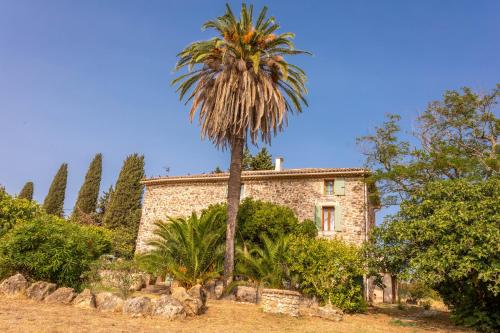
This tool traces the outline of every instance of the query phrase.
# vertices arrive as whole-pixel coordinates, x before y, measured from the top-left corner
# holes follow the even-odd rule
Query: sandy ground
[[[122,314],[102,313],[91,310],[85,310],[63,305],[48,305],[29,300],[21,299],[15,300],[3,299],[0,303],[0,332],[128,332],[285,332],[344,332],[348,333],[379,332],[387,333],[396,332],[468,332],[454,326],[450,323],[446,312],[435,312],[432,317],[423,317],[422,309],[412,308],[402,311],[392,306],[372,308],[365,314],[351,315],[346,316],[342,322],[334,322],[316,318],[293,318],[262,313],[258,306],[251,304],[245,304],[228,301],[209,301],[207,313],[195,318],[188,318],[183,320],[171,321],[155,318],[132,318]]]

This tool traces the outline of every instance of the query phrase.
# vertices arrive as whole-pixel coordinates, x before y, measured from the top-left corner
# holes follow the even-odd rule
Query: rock
[[[39,281],[34,283],[26,290],[26,294],[28,298],[38,301],[40,301],[44,300],[47,296],[55,291],[57,286],[53,283],[50,283],[42,281]]]
[[[53,303],[70,304],[77,295],[73,288],[63,287],[61,287],[56,290],[45,298],[45,302],[49,303]]]
[[[18,273],[4,280],[0,285],[0,293],[4,294],[10,298],[24,296],[26,292],[26,290],[29,286],[28,282],[23,275]]]
[[[201,314],[204,309],[204,305],[202,299],[194,297],[187,292],[185,288],[181,287],[175,287],[177,288],[172,288],[172,292],[171,297],[179,301],[184,307],[185,311],[188,316],[192,316],[196,315]]]
[[[75,307],[87,309],[95,309],[96,307],[96,301],[95,296],[89,289],[85,289],[74,299],[72,303]]]
[[[152,309],[152,315],[159,316],[166,318],[170,320],[178,318],[184,318],[186,315],[183,305],[177,300],[168,295],[164,295],[154,301]]]
[[[222,297],[224,289],[223,284],[222,282],[218,284],[216,283],[214,290],[215,297],[216,299],[220,299]]]
[[[109,292],[103,292],[96,295],[96,306],[98,310],[105,311],[119,312],[122,311],[124,301],[119,297]]]
[[[207,292],[199,283],[188,290],[187,293],[196,299],[197,299],[201,300],[203,308],[206,304],[207,296]]]
[[[235,294],[235,300],[240,302],[257,303],[257,289],[252,287],[244,286],[237,286],[235,289],[234,296]]]
[[[329,304],[326,305],[321,307],[317,307],[316,316],[326,319],[334,321],[338,321],[342,320],[343,316],[343,312],[339,309],[336,308]]]
[[[150,298],[146,297],[134,297],[136,298],[131,298],[126,300],[123,305],[123,313],[127,314],[136,315],[138,314],[143,315],[147,315],[151,313],[152,309],[152,303]]]

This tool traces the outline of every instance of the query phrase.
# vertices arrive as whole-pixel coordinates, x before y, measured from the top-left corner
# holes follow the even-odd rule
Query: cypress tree
[[[66,185],[67,181],[68,165],[64,162],[59,169],[52,182],[47,195],[44,200],[43,207],[48,214],[52,214],[58,216],[63,217],[63,210],[65,195]]]
[[[99,199],[94,220],[96,225],[102,225],[104,215],[107,210],[111,196],[114,191],[113,186],[110,186],[108,190],[103,193]]]
[[[270,170],[274,169],[274,164],[271,156],[265,147],[263,147],[260,152],[255,155],[252,159],[251,164],[252,170]]]
[[[27,182],[23,187],[21,191],[17,197],[21,199],[26,199],[31,201],[33,198],[34,187],[34,183],[32,182]]]
[[[89,217],[95,213],[98,199],[102,172],[102,154],[98,153],[94,158],[90,164],[83,183],[79,191],[77,199],[74,208],[72,217],[77,221],[85,217]]]
[[[115,186],[108,203],[103,219],[103,224],[106,228],[119,231],[124,234],[125,238],[122,242],[127,244],[132,252],[134,247],[140,221],[143,186],[140,182],[145,177],[144,168],[144,156],[135,154],[126,157]]]

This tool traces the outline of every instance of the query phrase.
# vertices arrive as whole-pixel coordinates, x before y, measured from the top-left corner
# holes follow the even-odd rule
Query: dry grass
[[[207,312],[202,316],[175,321],[168,321],[156,318],[132,318],[121,314],[103,313],[61,305],[48,305],[28,300],[15,300],[3,299],[0,303],[0,332],[133,332],[294,332],[344,332],[348,333],[377,332],[389,333],[394,332],[468,332],[453,326],[449,321],[447,312],[441,311],[429,318],[422,317],[423,311],[417,308],[409,308],[403,311],[399,310],[392,306],[379,307],[370,309],[366,314],[348,315],[340,322],[333,322],[317,318],[293,318],[262,313],[257,305],[244,304],[227,301],[209,301]]]

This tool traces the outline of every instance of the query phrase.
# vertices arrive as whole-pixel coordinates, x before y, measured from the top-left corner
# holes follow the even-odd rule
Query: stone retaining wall
[[[261,306],[264,312],[271,313],[280,314],[284,314],[295,317],[299,317],[299,309],[301,294],[297,292],[293,291],[276,289],[263,289],[262,294],[261,302]]]

